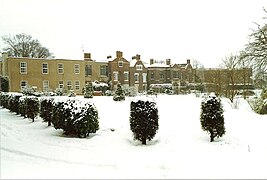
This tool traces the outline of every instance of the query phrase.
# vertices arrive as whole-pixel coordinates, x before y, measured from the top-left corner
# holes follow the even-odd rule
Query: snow
[[[35,122],[18,116],[6,109],[0,108],[1,134],[1,178],[17,178],[24,179],[39,178],[46,179],[51,178],[76,179],[84,178],[88,179],[101,178],[197,178],[221,178],[225,179],[232,178],[256,178],[267,179],[266,167],[267,157],[267,115],[259,115],[253,112],[248,104],[244,99],[240,99],[239,109],[233,109],[228,99],[222,99],[224,113],[226,133],[222,138],[216,139],[214,143],[209,142],[209,135],[200,128],[200,106],[203,98],[197,98],[193,95],[158,95],[157,97],[153,96],[159,111],[159,129],[154,139],[145,146],[138,141],[134,141],[129,123],[130,109],[130,102],[136,98],[127,96],[125,101],[113,101],[112,96],[96,96],[91,99],[84,99],[81,95],[74,98],[94,103],[98,111],[100,129],[94,134],[90,134],[89,138],[81,138],[67,137],[62,134],[62,130],[56,130],[52,127],[47,127],[47,123],[43,123],[41,118],[37,118]]]

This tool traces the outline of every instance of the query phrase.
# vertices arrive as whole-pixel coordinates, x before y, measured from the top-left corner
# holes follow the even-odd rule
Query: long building
[[[185,63],[181,64],[172,63],[170,59],[158,61],[160,60],[149,59],[149,64],[141,59],[141,55],[137,54],[130,60],[125,59],[122,51],[117,51],[115,59],[109,58],[102,60],[93,60],[90,53],[84,53],[84,60],[57,59],[53,58],[36,58],[14,57],[8,57],[7,53],[2,53],[2,57],[0,61],[0,75],[9,78],[9,91],[15,92],[19,92],[24,88],[28,86],[35,87],[36,90],[44,92],[53,91],[58,88],[62,89],[66,92],[72,90],[77,94],[82,94],[82,90],[86,83],[91,82],[102,82],[108,84],[110,90],[114,91],[119,83],[123,86],[124,89],[134,88],[139,92],[143,92],[148,90],[153,87],[162,87],[166,85],[171,86],[176,94],[188,88],[190,84],[196,83],[196,79],[201,79],[201,83],[212,84],[216,78],[212,70],[208,69],[204,70],[204,79],[198,76],[197,70],[193,68],[189,59]],[[236,83],[247,83],[252,72],[250,68],[249,72],[245,78]],[[209,91],[213,91],[212,87],[207,87]],[[222,78],[230,78],[228,77],[219,77]]]

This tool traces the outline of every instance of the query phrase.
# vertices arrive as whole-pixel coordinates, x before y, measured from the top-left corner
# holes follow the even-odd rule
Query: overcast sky
[[[100,59],[103,60],[109,55],[115,56],[116,50],[124,51],[124,57],[129,60],[136,54],[140,54],[142,60],[149,62],[150,57],[159,60],[164,60],[170,58],[172,62],[183,63],[188,59],[194,59],[201,62],[206,67],[216,67],[227,54],[240,52],[248,40],[248,36],[251,32],[250,28],[257,28],[252,22],[261,22],[264,15],[263,7],[267,8],[267,0],[0,0],[0,36],[7,35],[13,35],[21,33],[29,34],[36,38],[58,58],[79,59],[83,59],[83,51],[92,53],[92,58],[96,60]],[[1,38],[0,43],[0,52],[5,46]]]

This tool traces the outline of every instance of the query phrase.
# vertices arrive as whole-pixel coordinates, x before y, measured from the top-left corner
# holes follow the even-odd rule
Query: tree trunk
[[[51,126],[51,121],[48,121],[48,126]]]
[[[146,145],[146,138],[143,138],[142,140],[142,144],[145,145]]]
[[[214,135],[213,131],[210,131],[210,142],[213,142],[214,140]]]

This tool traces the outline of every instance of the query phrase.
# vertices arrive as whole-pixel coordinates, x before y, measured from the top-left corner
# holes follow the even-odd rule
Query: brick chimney
[[[170,65],[171,63],[171,59],[166,59],[166,65]]]
[[[119,51],[116,51],[116,57],[118,58],[122,58],[123,56],[123,52]]]
[[[154,59],[150,59],[150,65],[154,64]]]
[[[190,64],[190,59],[187,59],[187,64]]]
[[[84,53],[84,60],[92,60],[91,57],[91,53]]]
[[[136,59],[138,62],[141,58],[142,57],[138,54],[136,54]]]

